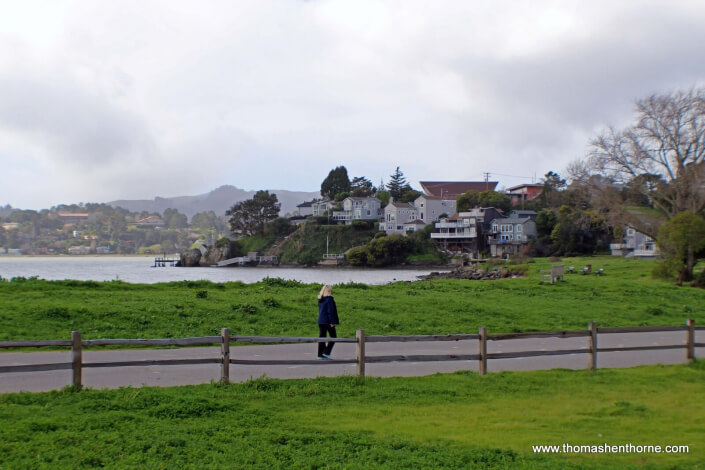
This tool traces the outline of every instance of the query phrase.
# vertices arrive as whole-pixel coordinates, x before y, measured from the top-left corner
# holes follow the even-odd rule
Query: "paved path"
[[[83,368],[83,385],[92,388],[115,388],[123,386],[169,386],[206,383],[219,380],[220,364],[101,368]],[[243,381],[264,375],[275,378],[310,378],[320,376],[354,375],[356,365],[322,361],[313,365],[231,365],[231,381]],[[218,347],[202,348],[129,350],[83,351],[83,362],[120,361],[175,358],[217,358],[221,355]],[[399,354],[476,354],[478,350],[477,340],[443,342],[366,343],[367,356]],[[366,364],[367,376],[416,376],[461,370],[477,370],[477,361],[454,361],[450,362],[406,362]],[[71,370],[0,374],[0,393],[24,391],[44,391],[62,388],[71,383]],[[675,364],[685,362],[685,348],[675,350],[608,352],[598,353],[598,368],[617,368],[648,364]],[[489,360],[488,372],[503,370],[529,370],[558,368],[585,369],[588,362],[588,354]],[[238,359],[280,360],[285,359],[315,359],[316,344],[290,344],[288,345],[244,346],[231,347],[231,358]],[[599,334],[599,347],[620,347],[656,345],[685,344],[685,332]],[[488,353],[528,350],[576,349],[587,347],[587,338],[542,338],[488,342]],[[70,352],[0,353],[0,365],[10,365],[70,362]],[[338,343],[333,352],[333,359],[355,359],[355,343]],[[705,332],[700,331],[696,333],[696,342],[705,342]],[[695,357],[705,357],[705,348],[697,348]]]

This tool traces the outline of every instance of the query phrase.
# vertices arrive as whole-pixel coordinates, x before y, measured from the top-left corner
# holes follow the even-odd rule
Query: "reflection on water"
[[[426,269],[373,269],[260,267],[218,268],[197,268],[153,267],[153,257],[109,257],[91,256],[71,257],[57,256],[55,257],[0,257],[0,276],[4,278],[37,276],[42,279],[53,280],[73,279],[102,281],[117,280],[133,283],[154,283],[187,280],[207,280],[215,282],[241,281],[247,283],[257,282],[266,277],[277,277],[309,283],[324,283],[333,284],[356,282],[374,285],[398,281],[416,281],[418,276],[427,274],[432,270]]]

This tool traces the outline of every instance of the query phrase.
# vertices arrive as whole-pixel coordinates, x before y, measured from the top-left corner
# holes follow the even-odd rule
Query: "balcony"
[[[477,238],[476,232],[473,228],[472,230],[457,232],[443,232],[437,233],[435,232],[430,234],[432,239],[464,239]]]

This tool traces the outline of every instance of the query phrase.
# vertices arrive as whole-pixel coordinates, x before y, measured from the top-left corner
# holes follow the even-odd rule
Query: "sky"
[[[570,163],[585,156],[591,139],[608,125],[625,126],[633,119],[634,101],[652,94],[705,86],[705,3],[700,0],[463,1],[441,0],[183,1],[123,0],[119,2],[0,0],[0,204],[25,209],[40,209],[62,204],[203,194],[227,183],[247,190],[270,189],[317,191],[330,170],[344,164],[350,176],[365,176],[377,185],[399,167],[414,188],[423,180],[483,180],[487,172],[499,188],[538,181],[548,170],[564,174]]]

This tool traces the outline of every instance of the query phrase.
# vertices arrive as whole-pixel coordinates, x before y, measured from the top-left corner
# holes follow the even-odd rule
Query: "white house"
[[[343,211],[333,211],[333,219],[337,221],[343,221],[347,224],[351,224],[353,220],[379,220],[381,213],[381,201],[374,197],[347,197],[342,202]]]
[[[328,201],[318,201],[312,203],[312,216],[324,216],[335,207],[336,203],[333,201],[326,200]]]
[[[380,224],[380,230],[386,231],[387,235],[396,234],[402,234],[406,233],[404,226],[407,223],[418,219],[418,212],[414,204],[408,203],[395,202],[391,200],[384,209],[384,220]]]
[[[299,216],[308,216],[313,215],[313,204],[315,204],[311,201],[312,202],[303,202],[303,203],[296,206],[297,207],[297,211]]]
[[[616,256],[651,258],[657,256],[658,252],[658,248],[654,239],[638,231],[632,227],[627,226],[625,230],[625,235],[621,243],[614,243],[610,244],[611,255]]]

